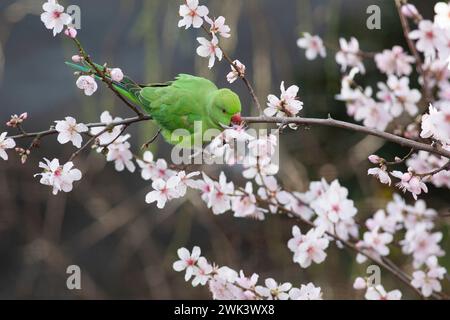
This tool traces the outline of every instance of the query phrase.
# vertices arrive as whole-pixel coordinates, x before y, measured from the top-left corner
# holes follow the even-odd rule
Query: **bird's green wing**
[[[203,78],[186,75],[180,75],[177,79],[166,86],[160,85],[145,87],[140,91],[139,96],[142,104],[146,107],[146,111],[160,124],[162,128],[171,131],[178,129],[185,129],[190,132],[194,132],[194,121],[200,121],[205,113],[206,107],[208,104],[208,96],[218,88],[210,81]]]

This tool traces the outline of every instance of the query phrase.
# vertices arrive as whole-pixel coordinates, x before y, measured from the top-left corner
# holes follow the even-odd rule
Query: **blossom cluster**
[[[195,245],[191,252],[185,248],[178,249],[178,256],[180,260],[174,262],[173,269],[178,272],[185,271],[185,281],[191,281],[192,286],[208,286],[214,300],[318,300],[322,300],[322,292],[320,287],[315,287],[313,283],[303,284],[298,288],[293,287],[290,282],[279,283],[272,278],[266,278],[263,285],[258,285],[259,275],[254,273],[250,276],[246,276],[242,270],[238,272],[229,267],[225,266],[220,267],[214,264],[210,264],[205,257],[201,257],[201,249]]]
[[[365,279],[361,277],[355,279],[353,286],[355,290],[367,290],[364,296],[366,300],[401,300],[402,294],[398,289],[387,292],[384,287],[380,284],[374,284],[370,283],[369,279]]]
[[[416,288],[421,289],[424,296],[429,297],[433,291],[440,292],[441,288],[439,280],[443,280],[443,276],[446,272],[445,268],[439,266],[437,258],[443,256],[444,252],[439,243],[443,237],[443,233],[432,231],[435,225],[434,220],[438,215],[435,210],[427,207],[425,201],[421,200],[416,201],[414,206],[405,204],[405,200],[398,195],[394,195],[393,200],[388,203],[385,210],[379,210],[369,219],[365,223],[367,230],[364,234],[362,240],[357,243],[357,247],[366,253],[375,254],[381,257],[390,255],[389,245],[394,245],[394,236],[404,230],[403,237],[398,243],[401,247],[402,253],[406,255],[411,255],[413,260],[412,265],[414,269],[412,284]],[[359,254],[357,258],[357,262],[361,263],[367,260],[366,256]],[[426,266],[425,271],[421,270]]]

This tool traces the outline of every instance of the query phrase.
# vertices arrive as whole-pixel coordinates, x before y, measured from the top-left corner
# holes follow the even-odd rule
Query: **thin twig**
[[[449,170],[450,168],[450,162],[449,160],[446,164],[441,167],[434,170],[430,172],[420,174],[416,173],[415,174],[416,176],[424,178],[425,177],[432,176],[440,172],[445,170]]]
[[[148,141],[144,144],[142,145],[141,150],[146,149],[157,139],[160,134],[162,130],[163,129],[159,129],[157,133]]]
[[[407,155],[402,158],[398,160],[392,161],[387,161],[381,163],[384,165],[389,166],[398,165],[403,163],[408,159],[411,157],[415,150],[414,148],[411,148]]]

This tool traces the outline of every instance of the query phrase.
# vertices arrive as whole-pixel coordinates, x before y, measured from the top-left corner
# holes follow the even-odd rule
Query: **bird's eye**
[[[224,110],[223,108],[222,111],[225,115],[226,111],[225,108]]]

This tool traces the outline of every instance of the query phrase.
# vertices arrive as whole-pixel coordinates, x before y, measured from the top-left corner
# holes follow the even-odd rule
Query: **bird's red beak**
[[[240,125],[242,121],[241,114],[239,113],[234,115],[233,115],[231,119],[231,124],[238,125]]]

